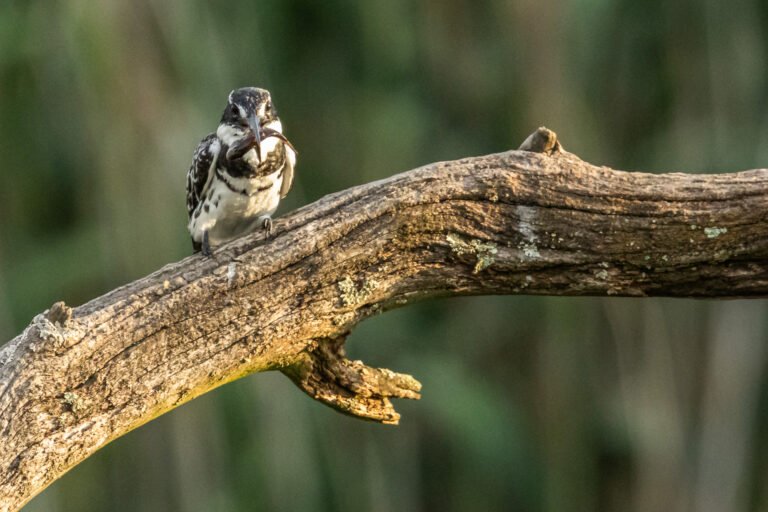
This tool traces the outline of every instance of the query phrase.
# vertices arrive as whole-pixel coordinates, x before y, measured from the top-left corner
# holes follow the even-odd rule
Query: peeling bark
[[[211,389],[256,371],[281,370],[310,396],[349,414],[385,423],[398,423],[389,398],[418,398],[420,385],[414,378],[345,359],[342,344],[351,327],[370,315],[430,297],[487,294],[603,295],[736,298],[768,296],[768,169],[716,175],[629,173],[591,165],[564,151],[552,132],[540,128],[516,151],[435,164],[331,195],[277,220],[273,240],[256,233],[219,248],[212,258],[193,256],[73,309],[59,302],[35,318],[27,329],[0,350],[0,510],[15,510],[68,470],[112,440]]]

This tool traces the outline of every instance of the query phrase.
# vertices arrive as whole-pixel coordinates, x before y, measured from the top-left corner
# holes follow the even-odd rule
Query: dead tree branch
[[[29,327],[0,351],[0,510],[15,510],[69,469],[112,440],[211,389],[256,371],[281,370],[310,396],[349,414],[385,423],[398,423],[390,398],[419,398],[420,384],[411,377],[345,359],[343,345],[346,335],[358,322],[373,314],[429,297],[486,294],[515,294],[704,297],[763,297],[768,295],[768,169],[716,175],[629,173],[591,165],[562,150],[552,132],[539,130],[517,151],[434,164],[326,197],[279,220],[271,241],[256,233],[219,249],[212,258],[192,256],[76,308],[59,303],[34,318]]]

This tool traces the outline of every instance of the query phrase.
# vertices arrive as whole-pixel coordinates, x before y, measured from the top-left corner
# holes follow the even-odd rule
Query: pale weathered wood
[[[313,397],[350,414],[392,424],[399,419],[387,397],[418,398],[420,384],[411,377],[373,368],[343,358],[343,341],[350,328],[369,315],[430,297],[481,294],[517,294],[703,297],[759,297],[768,295],[768,169],[716,175],[629,173],[593,166],[562,150],[551,132],[539,131],[524,146],[544,153],[517,151],[435,164],[331,195],[279,219],[272,241],[257,233],[218,249],[212,259],[192,256],[72,310],[60,303],[34,319],[29,327],[0,351],[0,510],[15,510],[63,473],[112,440],[179,405],[222,384],[254,372],[280,369]]]

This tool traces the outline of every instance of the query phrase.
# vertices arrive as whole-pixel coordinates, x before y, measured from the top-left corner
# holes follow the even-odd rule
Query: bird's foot
[[[267,238],[271,238],[274,232],[273,222],[271,218],[272,217],[264,217],[262,221],[262,227],[266,232],[266,234]]]

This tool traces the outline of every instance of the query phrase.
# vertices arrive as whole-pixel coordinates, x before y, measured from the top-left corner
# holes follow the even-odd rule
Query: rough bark
[[[762,297],[768,295],[768,169],[716,175],[631,173],[593,166],[562,150],[552,132],[539,130],[517,151],[434,164],[323,198],[276,221],[276,235],[268,241],[259,232],[218,249],[212,259],[194,255],[76,308],[59,303],[34,318],[29,327],[0,351],[0,510],[15,510],[76,464],[112,440],[211,389],[256,371],[281,370],[310,396],[349,414],[389,424],[399,420],[388,398],[418,398],[420,385],[414,378],[345,359],[342,343],[352,327],[368,316],[429,297],[484,294],[516,294],[702,297]]]

